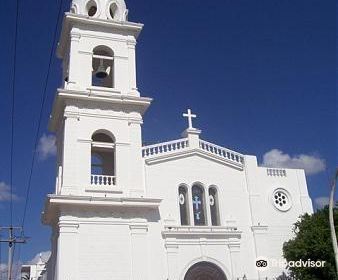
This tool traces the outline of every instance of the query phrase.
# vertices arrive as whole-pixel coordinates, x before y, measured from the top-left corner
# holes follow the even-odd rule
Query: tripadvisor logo
[[[312,268],[320,268],[325,267],[325,261],[317,260],[310,260],[312,259],[302,260],[302,259],[295,261],[291,261],[287,262],[286,260],[282,259],[277,259],[271,258],[269,259],[266,257],[261,256],[256,259],[255,264],[257,270],[260,271],[264,271],[270,268],[284,268],[288,267],[291,268],[295,267]]]
[[[309,259],[305,261],[301,260],[295,261],[291,261],[287,262],[288,267],[304,267],[304,268],[308,267],[315,268],[313,267],[320,268],[321,268],[325,266],[325,261],[316,260],[318,261],[316,261]]]

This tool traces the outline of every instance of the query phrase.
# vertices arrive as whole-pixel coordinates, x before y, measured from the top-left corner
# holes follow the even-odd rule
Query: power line
[[[47,89],[50,75],[50,71],[52,64],[53,57],[55,45],[56,45],[57,36],[58,24],[60,20],[62,12],[63,0],[60,0],[59,3],[57,20],[56,22],[54,31],[53,36],[53,42],[50,50],[50,54],[47,72],[44,85],[42,100],[40,109],[39,116],[38,124],[35,137],[34,150],[32,151],[34,151],[31,163],[28,182],[25,199],[25,203],[24,208],[22,221],[21,225],[23,229],[24,227],[26,217],[30,191],[33,172],[35,164],[36,152],[38,144],[41,125],[42,116],[45,103],[47,94]]]
[[[18,29],[19,7],[19,0],[16,0],[16,11],[15,24],[14,45],[13,63],[12,84],[12,90],[11,111],[11,136],[10,157],[10,223],[12,226],[13,222],[13,168],[13,163],[14,143],[14,127],[15,105],[15,100],[16,82],[15,84],[16,79],[16,75],[17,53],[17,47]]]

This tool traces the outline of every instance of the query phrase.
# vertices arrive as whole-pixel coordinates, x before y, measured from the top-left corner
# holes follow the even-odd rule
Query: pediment
[[[159,164],[165,162],[179,160],[183,158],[197,157],[219,163],[220,164],[234,168],[241,171],[244,169],[244,161],[237,161],[232,159],[230,155],[230,158],[229,158],[219,154],[210,152],[205,150],[201,148],[191,148],[187,147],[173,152],[163,153],[156,154],[149,157],[145,157],[145,163],[149,165]]]

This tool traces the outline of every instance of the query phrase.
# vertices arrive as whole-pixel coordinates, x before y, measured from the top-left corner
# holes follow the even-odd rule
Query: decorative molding
[[[221,227],[217,226],[213,227],[203,226],[173,226],[167,225],[169,226],[165,226],[165,230],[161,232],[163,236],[169,241],[171,240],[167,238],[174,238],[178,239],[180,238],[187,239],[185,238],[196,239],[205,238],[207,243],[213,242],[209,240],[218,239],[229,239],[229,241],[232,239],[238,240],[241,239],[242,232],[238,231],[236,227]]]
[[[65,233],[78,233],[79,225],[78,223],[74,223],[65,221],[60,221],[58,224],[60,234]]]
[[[256,226],[251,226],[251,228],[252,232],[256,235],[257,234],[267,234],[268,232],[269,227],[266,225],[254,225]]]
[[[146,235],[148,231],[148,225],[146,224],[133,224],[129,225],[129,226],[131,234],[132,235]]]

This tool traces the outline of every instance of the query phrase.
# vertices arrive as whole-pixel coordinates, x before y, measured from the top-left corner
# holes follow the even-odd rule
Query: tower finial
[[[124,0],[72,0],[72,3],[70,12],[76,14],[84,15],[90,18],[98,18],[108,20],[118,21],[121,22],[128,21],[128,11]]]

